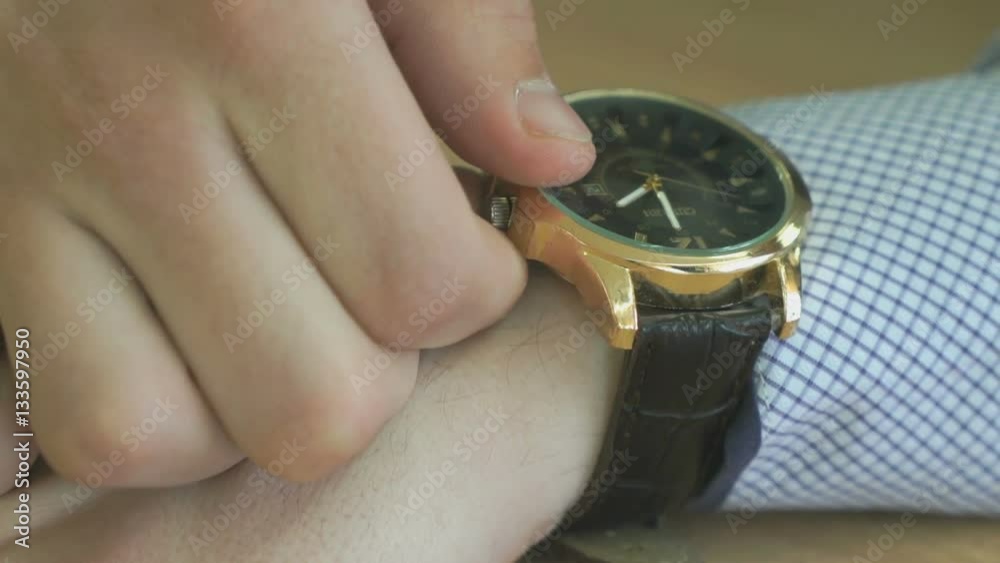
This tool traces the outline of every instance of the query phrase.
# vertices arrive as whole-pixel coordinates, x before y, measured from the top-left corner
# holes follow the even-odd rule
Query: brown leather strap
[[[622,405],[612,422],[595,475],[579,504],[569,513],[563,529],[613,528],[626,523],[654,524],[664,512],[679,509],[704,489],[722,463],[723,443],[730,418],[738,408],[746,386],[751,382],[753,366],[771,330],[771,313],[767,300],[758,300],[722,310],[689,312],[647,309],[641,310],[639,328],[619,391],[618,404]]]

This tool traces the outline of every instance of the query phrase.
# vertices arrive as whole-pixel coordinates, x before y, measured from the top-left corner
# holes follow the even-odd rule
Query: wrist
[[[423,354],[419,386],[402,413],[393,419],[366,453],[334,476],[318,483],[294,484],[271,478],[249,463],[197,485],[158,491],[114,491],[93,504],[86,515],[55,529],[53,541],[71,532],[103,538],[105,545],[93,549],[127,552],[139,540],[150,553],[170,553],[173,561],[237,559],[249,562],[372,560],[447,563],[504,563],[514,560],[552,529],[585,490],[601,448],[619,377],[621,353],[610,348],[590,322],[574,288],[537,268],[524,296],[512,312],[497,325],[457,345]],[[120,527],[135,532],[108,537],[99,535],[102,527]]]
[[[420,461],[407,473],[418,481],[404,488],[407,494],[395,511],[406,516],[407,529],[426,519],[427,532],[440,536],[440,521],[454,519],[463,525],[450,528],[457,535],[440,540],[447,546],[466,545],[470,552],[436,555],[463,560],[510,561],[547,535],[583,492],[593,472],[611,414],[622,360],[621,352],[611,349],[592,324],[574,288],[540,268],[535,268],[525,296],[502,322],[457,346],[423,354],[419,387],[412,403],[389,434],[405,432],[405,427],[433,428],[438,435],[398,440],[420,450]],[[452,474],[437,493],[435,482],[447,470]],[[482,546],[495,546],[497,553],[483,554]],[[496,426],[494,413],[502,415],[502,425]],[[436,424],[427,423],[426,416],[442,419]]]

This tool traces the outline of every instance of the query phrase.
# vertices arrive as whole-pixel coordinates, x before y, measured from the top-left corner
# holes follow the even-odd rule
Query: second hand
[[[662,181],[706,192],[715,195],[719,195],[719,191],[710,189],[704,187],[674,179],[661,176],[655,174],[642,172],[642,171],[633,169],[633,172],[648,178],[648,177],[657,176]]]

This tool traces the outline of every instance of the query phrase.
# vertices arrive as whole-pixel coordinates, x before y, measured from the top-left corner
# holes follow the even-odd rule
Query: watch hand
[[[648,178],[655,177],[662,182],[667,182],[676,184],[682,186],[700,190],[716,195],[720,193],[716,190],[703,187],[698,185],[667,177],[661,176],[656,173],[648,173],[637,169],[631,170],[635,173]]]
[[[676,230],[681,230],[681,226],[666,195],[663,191],[656,190],[656,195],[662,206],[667,216],[672,227]]]
[[[663,181],[675,184],[675,185],[705,192],[716,196],[720,196],[724,202],[728,198],[736,196],[713,188],[708,188],[694,184],[668,178],[662,178]]]
[[[645,184],[629,194],[625,196],[616,202],[616,207],[621,208],[625,207],[629,205],[640,198],[647,193],[648,189]]]

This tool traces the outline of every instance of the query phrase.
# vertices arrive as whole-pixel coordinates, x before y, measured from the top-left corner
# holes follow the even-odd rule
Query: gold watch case
[[[583,90],[566,96],[569,102],[596,96],[634,96],[656,99],[704,114],[746,136],[775,166],[786,193],[786,209],[779,226],[768,236],[737,250],[710,255],[673,254],[668,250],[649,250],[610,239],[583,225],[549,200],[538,188],[516,185],[494,178],[490,190],[492,219],[495,226],[506,229],[508,236],[527,259],[542,262],[577,288],[587,306],[602,309],[608,319],[599,326],[611,346],[630,350],[638,327],[638,308],[645,300],[642,295],[654,295],[676,308],[689,310],[720,308],[760,296],[768,296],[772,310],[772,326],[778,337],[787,338],[793,334],[801,313],[800,276],[800,252],[811,210],[811,203],[806,186],[788,159],[765,140],[737,121],[710,107],[679,97],[639,90]]]

